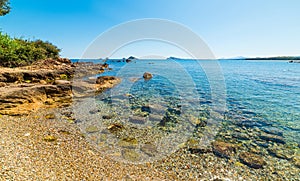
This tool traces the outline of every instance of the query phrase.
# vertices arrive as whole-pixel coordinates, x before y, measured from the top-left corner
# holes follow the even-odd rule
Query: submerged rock
[[[136,124],[145,124],[147,121],[145,117],[136,116],[132,116],[129,118],[129,122]]]
[[[138,145],[138,140],[135,138],[127,137],[129,138],[123,138],[123,139],[119,141],[118,146],[128,148],[136,148]]]
[[[233,144],[220,141],[216,141],[215,143],[214,141],[213,145],[212,150],[214,154],[220,157],[227,158],[227,159],[231,157],[236,150],[236,145]]]
[[[158,152],[156,146],[154,144],[150,143],[148,143],[144,144],[141,148],[141,152],[142,151],[146,154],[151,157],[155,156]]]
[[[286,143],[283,138],[283,137],[271,134],[262,133],[259,137],[264,140],[278,143],[284,144]]]
[[[124,128],[124,126],[120,124],[116,123],[114,124],[113,124],[107,127],[109,128],[106,128],[111,132],[109,133],[113,133],[114,134],[123,130]]]
[[[263,158],[258,155],[247,152],[243,152],[239,154],[239,158],[241,162],[248,166],[252,168],[258,169],[263,168],[264,165],[266,165],[266,163],[263,159]]]
[[[123,158],[129,161],[134,162],[139,161],[140,159],[140,154],[135,151],[131,149],[124,149],[126,150],[122,150],[122,154]]]

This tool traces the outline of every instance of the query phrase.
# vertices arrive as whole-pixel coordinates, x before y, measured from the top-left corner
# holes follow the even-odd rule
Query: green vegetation
[[[0,66],[11,67],[24,66],[29,65],[34,62],[38,60],[50,58],[58,58],[59,56],[60,49],[59,49],[54,45],[48,42],[45,42],[41,40],[35,40],[33,41],[16,38],[12,38],[7,35],[0,32]]]
[[[9,13],[10,11],[9,1],[7,0],[0,0],[0,16],[3,16]]]

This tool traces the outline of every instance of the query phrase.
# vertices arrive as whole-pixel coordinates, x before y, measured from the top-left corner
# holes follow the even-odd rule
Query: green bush
[[[41,40],[37,40],[33,41],[16,38],[12,38],[7,35],[0,32],[0,66],[11,67],[24,66],[29,65],[34,62],[38,60],[50,58],[57,59],[59,56],[60,49],[59,49],[54,45],[49,42],[45,42]]]

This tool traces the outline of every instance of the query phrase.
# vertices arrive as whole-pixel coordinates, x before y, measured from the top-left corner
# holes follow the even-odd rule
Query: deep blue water
[[[171,105],[177,105],[183,102],[189,104],[187,109],[200,106],[210,106],[224,98],[226,103],[226,106],[222,114],[227,115],[232,119],[248,120],[258,123],[255,125],[262,129],[269,128],[278,130],[283,133],[285,138],[299,143],[300,137],[300,64],[296,63],[287,63],[287,61],[259,61],[229,60],[213,61],[210,67],[210,60],[205,61],[187,60],[139,60],[128,63],[112,60],[107,62],[113,70],[100,75],[114,75],[122,78],[122,83],[110,91],[113,96],[123,93],[129,93],[138,97],[144,96],[143,101],[152,101],[159,99],[164,101]],[[151,72],[153,75],[153,79],[146,81],[141,79],[144,72]],[[212,90],[213,85],[223,89],[218,91]],[[216,94],[216,99],[213,98],[213,94]],[[213,80],[208,80],[213,77]]]

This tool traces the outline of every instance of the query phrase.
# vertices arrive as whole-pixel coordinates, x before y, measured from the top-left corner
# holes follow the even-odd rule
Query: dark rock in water
[[[113,115],[103,115],[102,118],[105,119],[111,119],[115,116]]]
[[[284,144],[286,143],[283,138],[283,137],[275,135],[262,133],[259,137],[264,140],[278,143]]]
[[[242,127],[243,126],[247,128],[259,127],[268,126],[271,124],[265,122],[259,121],[246,120],[244,121],[238,122],[237,125]]]
[[[212,145],[212,150],[215,155],[221,157],[229,159],[231,156],[236,150],[236,146],[233,144],[220,141],[215,141]]]
[[[94,110],[90,110],[89,113],[91,114],[95,114],[101,111],[97,109],[92,109]]]
[[[196,123],[196,128],[205,127],[206,126],[208,122],[207,123],[207,119],[199,119],[199,123],[197,125]]]
[[[143,75],[143,78],[146,80],[150,80],[153,76],[151,73],[147,72],[146,71]]]
[[[151,109],[150,106],[142,106],[141,110],[144,112],[146,112],[151,113]]]
[[[261,130],[265,132],[265,133],[281,136],[283,136],[283,132],[277,128],[273,127],[270,127],[266,128],[262,128]]]
[[[145,124],[147,122],[145,117],[136,116],[132,116],[129,118],[129,122],[136,124]]]
[[[175,115],[171,114],[168,112],[166,114],[162,119],[159,124],[161,126],[167,126],[167,124],[171,125],[170,124],[176,125],[174,124],[178,123],[179,120],[178,119]]]
[[[154,144],[150,143],[148,143],[144,144],[141,148],[141,152],[142,151],[146,154],[151,157],[155,156],[158,152],[156,146]]]
[[[247,152],[243,152],[239,154],[239,158],[241,162],[248,166],[252,168],[258,169],[263,168],[264,165],[266,165],[266,163],[263,159],[263,158],[258,155]]]
[[[180,115],[181,114],[181,110],[178,108],[168,108],[167,111],[173,114]]]

